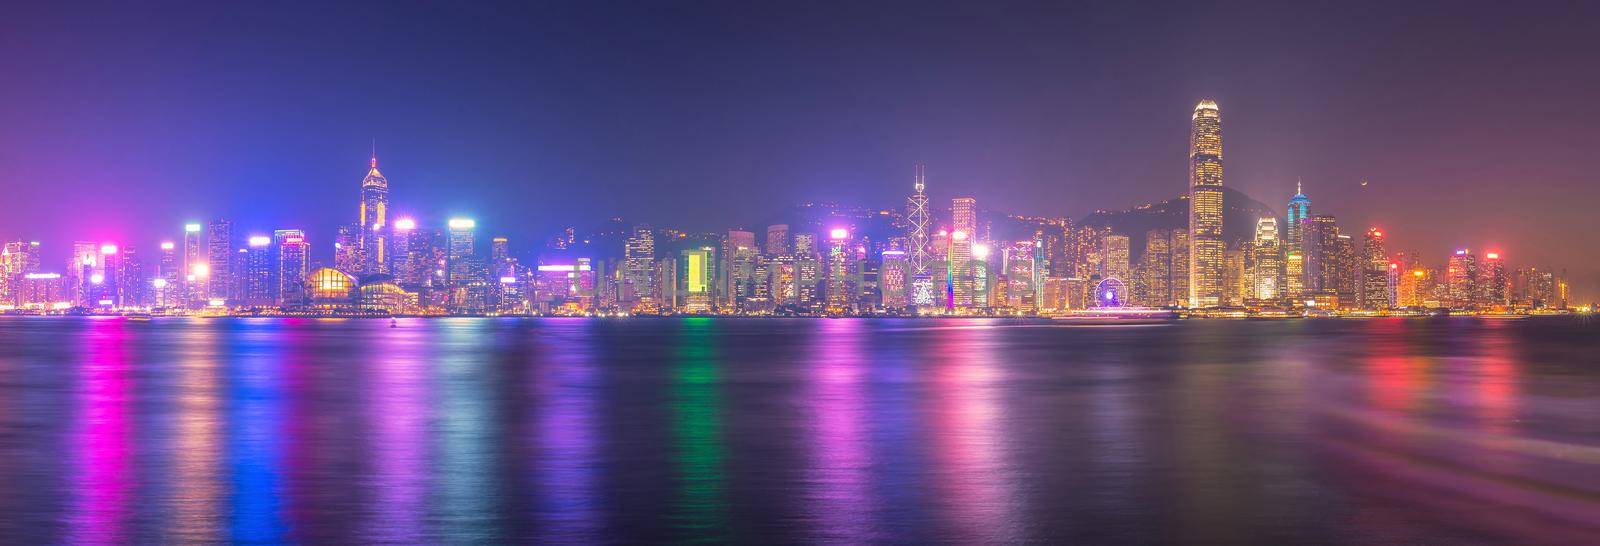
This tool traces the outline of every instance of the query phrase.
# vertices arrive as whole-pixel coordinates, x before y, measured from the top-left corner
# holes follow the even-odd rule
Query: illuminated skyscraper
[[[184,225],[183,254],[183,263],[184,297],[189,307],[194,308],[203,306],[207,295],[207,285],[209,277],[209,264],[206,258],[207,249],[203,241],[202,225],[198,223],[189,223]]]
[[[909,261],[912,273],[911,288],[913,306],[926,307],[934,304],[934,285],[929,269],[929,254],[931,221],[928,200],[925,190],[925,173],[923,165],[919,164],[915,166],[914,183],[914,193],[908,198],[907,211],[907,220],[909,224]]]
[[[243,282],[242,290],[243,298],[242,305],[254,307],[271,307],[276,305],[276,293],[278,288],[274,282],[274,273],[275,265],[272,256],[273,251],[272,238],[264,235],[250,236],[247,240],[241,278]]]
[[[1482,305],[1493,306],[1504,306],[1510,303],[1508,297],[1510,281],[1501,254],[1494,252],[1489,252],[1484,255],[1484,260],[1480,267],[1480,276],[1478,284],[1478,300]]]
[[[1450,256],[1447,267],[1446,278],[1448,289],[1448,307],[1464,309],[1475,306],[1478,292],[1478,268],[1475,256],[1467,249],[1458,249]]]
[[[186,274],[182,268],[176,244],[170,241],[160,242],[160,252],[157,269],[153,285],[154,291],[154,306],[161,308],[173,307],[181,305],[181,282]]]
[[[776,224],[768,226],[766,234],[765,250],[767,255],[773,257],[785,255],[789,253],[789,226],[785,224]]]
[[[1259,302],[1273,302],[1283,297],[1284,262],[1279,237],[1280,232],[1276,218],[1269,217],[1258,219],[1255,242],[1252,246],[1253,253],[1251,279],[1252,285],[1249,297]]]
[[[213,301],[221,300],[225,305],[228,299],[233,296],[234,278],[232,243],[232,225],[230,221],[220,219],[210,222],[207,231],[207,257],[209,273],[207,298]]]
[[[624,282],[632,287],[632,293],[642,302],[650,302],[655,295],[654,270],[655,247],[653,230],[647,225],[634,226],[632,235],[627,239],[624,251]]]
[[[683,311],[691,313],[706,313],[711,311],[712,289],[714,281],[712,262],[714,250],[711,246],[697,249],[688,249],[681,251],[678,290],[682,298]]]
[[[910,268],[906,252],[902,250],[887,250],[882,252],[881,279],[881,295],[883,308],[896,311],[904,309],[910,305],[908,289],[909,289]]]
[[[1288,201],[1284,241],[1284,247],[1290,251],[1298,251],[1302,246],[1302,225],[1310,216],[1311,201],[1303,192],[1301,182],[1297,179],[1297,193]]]
[[[447,285],[454,289],[471,282],[481,280],[480,276],[475,275],[475,220],[466,218],[450,218],[447,223],[448,230],[446,256]]]
[[[1189,178],[1191,183],[1189,229],[1190,257],[1190,306],[1197,308],[1217,307],[1222,301],[1222,279],[1225,244],[1223,238],[1223,193],[1222,136],[1219,111],[1216,103],[1210,100],[1202,100],[1197,105],[1192,116]]]
[[[276,248],[276,271],[274,276],[278,285],[273,304],[284,307],[297,307],[305,304],[305,284],[309,270],[307,256],[309,245],[302,230],[276,230],[274,234],[274,244]]]
[[[1360,276],[1358,298],[1360,308],[1368,310],[1385,310],[1395,306],[1390,280],[1390,260],[1385,248],[1383,231],[1373,227],[1366,232],[1362,254],[1359,264]]]
[[[1252,254],[1253,245],[1246,244],[1244,248],[1228,249],[1224,253],[1223,291],[1222,305],[1232,307],[1243,306],[1246,294],[1249,288],[1249,281],[1247,265],[1247,255]]]
[[[1307,218],[1301,225],[1300,236],[1302,240],[1301,253],[1304,280],[1302,286],[1305,298],[1317,295],[1331,295],[1337,292],[1338,265],[1337,261],[1338,231],[1335,217],[1330,215],[1318,215]]]
[[[25,289],[24,285],[28,275],[36,273],[40,264],[40,242],[20,241],[6,242],[0,253],[0,288],[0,304],[23,305]]]
[[[951,212],[952,228],[948,250],[947,265],[947,281],[950,291],[949,305],[953,309],[960,309],[973,306],[973,283],[974,275],[971,267],[972,250],[977,230],[977,215],[975,199],[968,197],[953,198]]]
[[[720,273],[722,278],[720,294],[722,305],[728,309],[743,309],[747,300],[753,296],[755,291],[755,267],[761,252],[756,246],[755,232],[740,230],[730,230],[723,243],[722,258],[723,262]]]
[[[362,182],[358,224],[359,228],[357,242],[361,251],[360,274],[389,273],[387,217],[389,184],[378,169],[375,148],[367,172]]]
[[[827,304],[830,310],[836,312],[845,312],[854,307],[856,283],[853,277],[854,267],[854,254],[849,229],[835,228],[829,232],[825,291]]]
[[[1102,237],[1100,246],[1101,266],[1100,274],[1104,277],[1115,277],[1122,280],[1131,280],[1130,271],[1130,241],[1127,235],[1113,234]]]

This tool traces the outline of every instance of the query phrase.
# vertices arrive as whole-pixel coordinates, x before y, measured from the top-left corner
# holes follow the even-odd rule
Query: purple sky
[[[1600,7],[1592,3],[1274,3],[1187,7],[849,3],[792,5],[715,2],[464,7],[416,4],[223,6],[122,4],[62,7],[40,2],[7,7],[0,41],[0,237],[39,239],[57,256],[71,240],[115,240],[147,246],[178,235],[183,221],[226,216],[250,233],[299,226],[326,255],[335,223],[352,221],[369,143],[375,137],[397,208],[434,221],[454,213],[476,215],[485,231],[530,243],[564,224],[587,226],[613,214],[697,230],[756,224],[791,201],[826,200],[898,207],[909,184],[912,163],[926,162],[935,199],[971,194],[985,209],[1078,217],[1096,208],[1124,208],[1184,191],[1188,113],[1201,97],[1215,97],[1223,114],[1226,184],[1280,208],[1302,176],[1316,212],[1336,214],[1353,233],[1375,224],[1388,230],[1396,249],[1420,249],[1436,262],[1457,246],[1499,250],[1515,265],[1567,266],[1585,302],[1600,284],[1600,239],[1591,236],[1600,189],[1594,158],[1600,140]]]

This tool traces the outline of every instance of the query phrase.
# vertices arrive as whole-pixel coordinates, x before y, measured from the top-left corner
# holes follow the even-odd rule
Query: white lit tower
[[[374,147],[368,172],[362,182],[359,215],[359,224],[360,230],[357,241],[362,259],[360,273],[365,274],[388,273],[387,231],[388,185],[387,180],[378,169],[376,156]]]
[[[1217,307],[1223,300],[1222,274],[1225,245],[1223,237],[1223,183],[1222,138],[1219,109],[1214,101],[1207,99],[1199,102],[1192,113],[1192,122],[1189,177],[1191,185],[1189,222],[1190,258],[1190,306],[1197,308]]]
[[[907,219],[910,225],[909,262],[912,272],[911,288],[913,305],[919,307],[928,307],[934,304],[934,283],[929,271],[929,231],[931,222],[928,205],[929,201],[925,191],[925,165],[918,164],[915,168],[914,183],[914,193],[908,198]]]

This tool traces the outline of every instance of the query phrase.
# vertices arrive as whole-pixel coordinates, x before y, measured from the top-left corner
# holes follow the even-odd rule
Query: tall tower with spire
[[[1311,200],[1304,194],[1301,180],[1297,179],[1296,187],[1296,194],[1288,201],[1286,216],[1286,248],[1298,250],[1301,246],[1302,236],[1302,225],[1310,215]]]
[[[362,259],[361,274],[387,273],[388,266],[387,232],[388,182],[379,170],[374,145],[368,172],[362,182],[358,223],[359,229],[358,242]]]
[[[909,260],[912,271],[911,287],[913,304],[918,307],[926,307],[934,304],[934,285],[929,269],[929,230],[931,222],[928,205],[929,201],[925,191],[925,166],[917,163],[914,172],[914,193],[908,197],[907,218],[910,225],[910,238]]]
[[[1190,205],[1190,306],[1196,308],[1218,307],[1221,303],[1224,289],[1222,281],[1225,244],[1223,237],[1223,200],[1222,137],[1218,104],[1209,99],[1199,101],[1192,115],[1189,179],[1191,184]]]

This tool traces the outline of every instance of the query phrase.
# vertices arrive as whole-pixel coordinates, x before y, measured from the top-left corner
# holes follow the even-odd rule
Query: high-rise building
[[[1303,260],[1303,277],[1302,289],[1307,300],[1316,295],[1330,295],[1336,293],[1337,261],[1337,242],[1339,234],[1335,217],[1330,215],[1315,215],[1302,222],[1300,231],[1301,243],[1301,256]]]
[[[358,222],[358,237],[356,242],[359,246],[361,259],[360,274],[365,275],[389,272],[387,216],[389,197],[388,181],[377,168],[375,149],[370,159],[369,170],[362,182]]]
[[[182,305],[181,288],[185,273],[182,268],[176,245],[173,241],[165,241],[160,244],[160,253],[155,280],[153,282],[155,300],[153,306],[161,308],[175,307]]]
[[[627,239],[624,251],[624,282],[632,287],[632,293],[642,302],[650,302],[655,295],[654,276],[655,247],[653,230],[647,225],[634,226],[632,235]]]
[[[1506,306],[1511,303],[1508,297],[1510,281],[1501,256],[1498,252],[1487,252],[1480,267],[1480,277],[1478,283],[1478,300],[1481,305],[1490,306]]]
[[[724,263],[721,272],[723,280],[721,294],[724,306],[728,309],[744,309],[747,301],[755,295],[755,268],[760,256],[760,251],[756,246],[755,232],[740,230],[730,230],[724,240],[722,254]]]
[[[1280,232],[1276,218],[1267,217],[1258,219],[1255,239],[1252,246],[1254,254],[1251,265],[1252,269],[1250,276],[1252,285],[1246,299],[1252,299],[1259,303],[1277,301],[1284,296],[1284,262],[1280,240]]]
[[[1391,289],[1390,276],[1391,262],[1384,245],[1384,234],[1379,228],[1371,228],[1365,233],[1362,257],[1359,261],[1360,275],[1358,298],[1360,308],[1368,310],[1385,310],[1395,306],[1394,294]]]
[[[773,257],[785,255],[790,253],[789,226],[786,224],[769,225],[766,232],[765,251],[767,256]]]
[[[975,199],[968,197],[953,198],[951,211],[952,227],[948,249],[947,264],[947,285],[950,292],[947,299],[947,309],[966,309],[973,305],[973,297],[972,246],[976,237],[977,219]]]
[[[25,289],[24,285],[28,275],[37,273],[40,262],[39,250],[40,242],[18,241],[6,242],[0,253],[0,305],[23,306]]]
[[[1158,230],[1146,232],[1145,247],[1139,265],[1135,268],[1132,287],[1133,293],[1133,300],[1136,305],[1157,307],[1168,305],[1171,292],[1169,281],[1171,268],[1171,230]]]
[[[849,230],[844,228],[830,229],[827,259],[825,292],[826,302],[831,312],[847,312],[853,309],[856,298],[857,283],[855,277],[856,264]]]
[[[1238,307],[1244,305],[1250,282],[1247,265],[1247,256],[1253,254],[1253,244],[1247,244],[1240,248],[1231,249],[1224,251],[1223,294],[1222,305],[1230,307]]]
[[[713,269],[713,258],[714,248],[710,247],[694,248],[680,251],[677,291],[682,299],[682,310],[689,313],[706,313],[712,311],[712,304],[714,280]]]
[[[911,280],[911,297],[913,306],[928,307],[934,305],[934,285],[930,270],[931,259],[929,254],[931,221],[928,198],[925,186],[925,167],[919,163],[915,168],[914,179],[914,193],[908,197],[906,218],[909,225],[909,239],[908,258],[912,273]]]
[[[189,223],[184,225],[183,262],[184,298],[190,308],[196,308],[203,306],[207,297],[209,278],[209,263],[206,256],[207,248],[203,240],[202,225],[198,223]]]
[[[302,230],[290,229],[274,231],[274,245],[276,249],[276,266],[275,277],[278,285],[273,304],[291,308],[305,305],[305,285],[309,271],[307,256],[309,245]]]
[[[362,231],[359,224],[345,224],[338,227],[335,235],[334,246],[334,268],[341,272],[354,276],[360,275],[366,263],[365,253],[362,247]]]
[[[1189,223],[1190,277],[1189,303],[1192,308],[1217,307],[1222,301],[1222,279],[1225,244],[1223,237],[1223,191],[1222,135],[1218,105],[1209,99],[1198,102],[1192,116],[1189,177],[1191,186]]]
[[[1338,233],[1333,243],[1329,266],[1326,271],[1331,274],[1331,283],[1339,305],[1340,309],[1352,309],[1357,307],[1357,295],[1360,283],[1358,273],[1360,269],[1353,239],[1350,235]]]
[[[207,257],[209,274],[207,298],[213,302],[221,302],[225,306],[232,295],[235,285],[235,273],[232,262],[233,258],[232,245],[232,224],[229,220],[218,219],[210,222],[207,231]]]
[[[1102,237],[1100,246],[1101,266],[1100,274],[1104,278],[1114,277],[1120,279],[1130,279],[1130,241],[1128,235],[1112,234]]]
[[[472,282],[482,280],[475,272],[476,268],[475,235],[476,220],[468,218],[450,218],[447,223],[448,232],[446,254],[446,284],[453,290]]]
[[[1297,193],[1288,201],[1283,246],[1290,251],[1299,251],[1302,247],[1302,231],[1303,225],[1310,217],[1311,200],[1304,194],[1301,182],[1297,180],[1296,189]]]
[[[272,258],[273,249],[272,238],[264,235],[258,235],[247,238],[247,246],[244,250],[244,256],[242,276],[242,305],[254,307],[270,307],[275,305],[277,287],[274,282],[274,274],[275,264]]]
[[[1462,248],[1455,251],[1450,257],[1447,264],[1446,279],[1448,298],[1447,306],[1464,309],[1474,307],[1477,302],[1479,273],[1476,258],[1469,249]]]
[[[906,252],[902,250],[887,250],[882,252],[881,267],[881,295],[883,308],[887,310],[902,310],[910,305],[909,292],[910,268]]]

